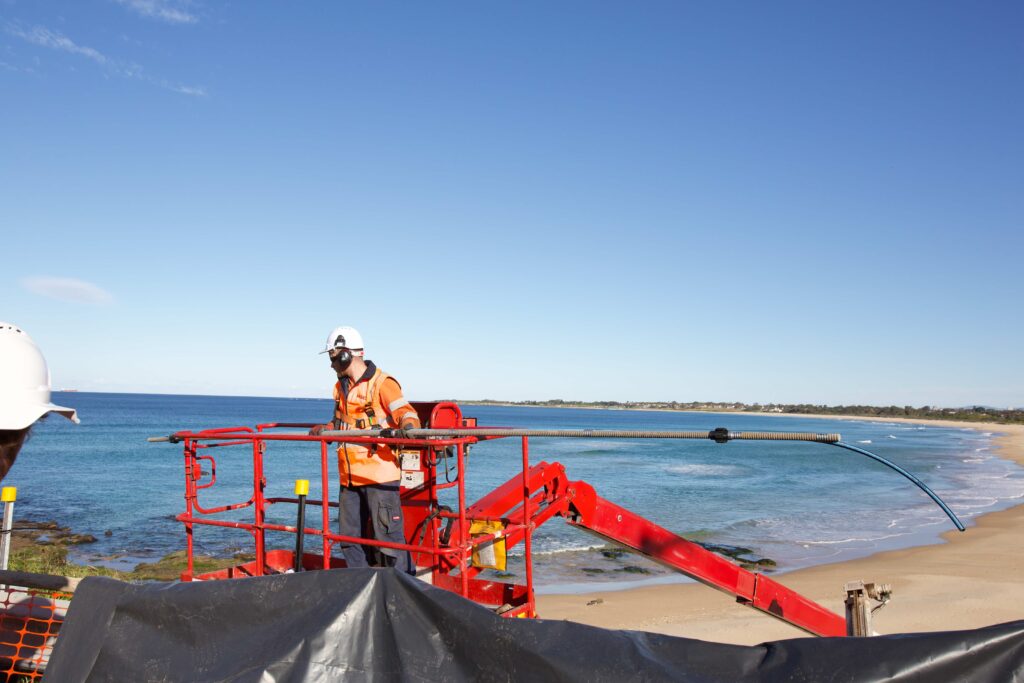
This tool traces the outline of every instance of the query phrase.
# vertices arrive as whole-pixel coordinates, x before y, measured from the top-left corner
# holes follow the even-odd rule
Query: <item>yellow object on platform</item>
[[[15,502],[17,495],[17,487],[11,486],[3,487],[0,493],[0,502]]]
[[[506,567],[506,545],[504,537],[498,537],[474,546],[471,561],[473,566],[479,568],[490,568],[504,571]],[[505,526],[501,521],[472,520],[470,528],[471,537],[493,534],[503,534]]]
[[[296,495],[300,496],[304,496],[308,495],[309,489],[309,480],[300,479],[295,481],[295,486],[294,490]]]

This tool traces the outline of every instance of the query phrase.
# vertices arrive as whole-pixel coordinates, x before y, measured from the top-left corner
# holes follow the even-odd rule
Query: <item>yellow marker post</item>
[[[13,486],[3,487],[0,491],[0,500],[4,505],[4,513],[2,527],[2,538],[0,538],[0,569],[7,570],[8,566],[11,541],[11,531],[13,523],[14,511],[14,506],[17,496],[17,488]]]
[[[294,493],[298,498],[298,506],[296,532],[296,541],[293,566],[295,572],[302,571],[302,560],[304,552],[304,538],[306,498],[309,491],[309,480],[300,479],[295,481]]]

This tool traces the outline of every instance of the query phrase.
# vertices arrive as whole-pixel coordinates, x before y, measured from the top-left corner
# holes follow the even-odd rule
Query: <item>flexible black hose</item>
[[[849,450],[868,457],[892,469],[911,481],[929,496],[946,514],[954,524],[961,532],[965,531],[965,527],[955,514],[952,511],[932,490],[913,474],[892,462],[882,457],[863,449],[838,441],[830,444],[835,446]]]

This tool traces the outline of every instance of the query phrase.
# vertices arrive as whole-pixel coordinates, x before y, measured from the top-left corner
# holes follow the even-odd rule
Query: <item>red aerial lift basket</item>
[[[569,479],[562,464],[530,461],[529,436],[521,437],[522,471],[472,504],[466,501],[467,451],[473,444],[499,437],[486,434],[452,402],[413,403],[425,428],[461,430],[464,435],[448,438],[383,439],[378,436],[350,436],[337,432],[316,436],[278,430],[312,427],[308,424],[279,423],[175,433],[170,440],[183,442],[187,510],[176,518],[185,524],[188,565],[181,578],[186,581],[235,578],[293,571],[343,568],[346,562],[331,553],[340,542],[409,550],[420,579],[486,606],[507,617],[536,617],[532,560],[532,534],[541,525],[557,515],[574,526],[631,549],[734,597],[739,601],[816,635],[839,636],[847,634],[845,619],[761,574],[753,573],[597,495],[589,484]],[[264,461],[268,444],[275,441],[306,442],[320,453],[320,491],[330,492],[337,443],[385,444],[401,452],[402,474],[401,497],[405,522],[405,544],[343,536],[330,530],[335,502],[299,497],[267,497]],[[194,534],[202,525],[243,529],[254,537],[255,560],[237,566],[201,574],[194,571]],[[207,508],[201,504],[202,492],[216,485],[216,462],[212,448],[245,447],[252,452],[252,494],[247,501]],[[508,549],[520,543],[524,545],[525,583],[509,583],[480,577],[485,568],[500,566]],[[318,521],[300,526],[268,522],[267,509],[275,505],[291,505],[304,510],[307,505],[319,510]],[[267,533],[296,534],[296,550],[267,549]],[[455,488],[456,510],[441,504],[438,495],[447,488]],[[224,512],[251,509],[252,521],[224,520]],[[446,481],[438,480],[439,465]],[[319,547],[306,553],[306,545]]]

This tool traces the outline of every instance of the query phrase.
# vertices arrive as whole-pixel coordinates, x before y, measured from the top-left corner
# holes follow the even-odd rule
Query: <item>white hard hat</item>
[[[331,331],[327,339],[324,350],[319,353],[326,353],[335,349],[347,348],[352,352],[354,356],[361,357],[364,355],[364,350],[362,336],[355,328],[347,326],[337,327]]]
[[[42,353],[26,332],[11,324],[0,321],[0,429],[15,430],[26,428],[48,412],[60,413],[75,423],[79,422],[75,409],[55,405],[51,401],[51,389],[50,374]]]

